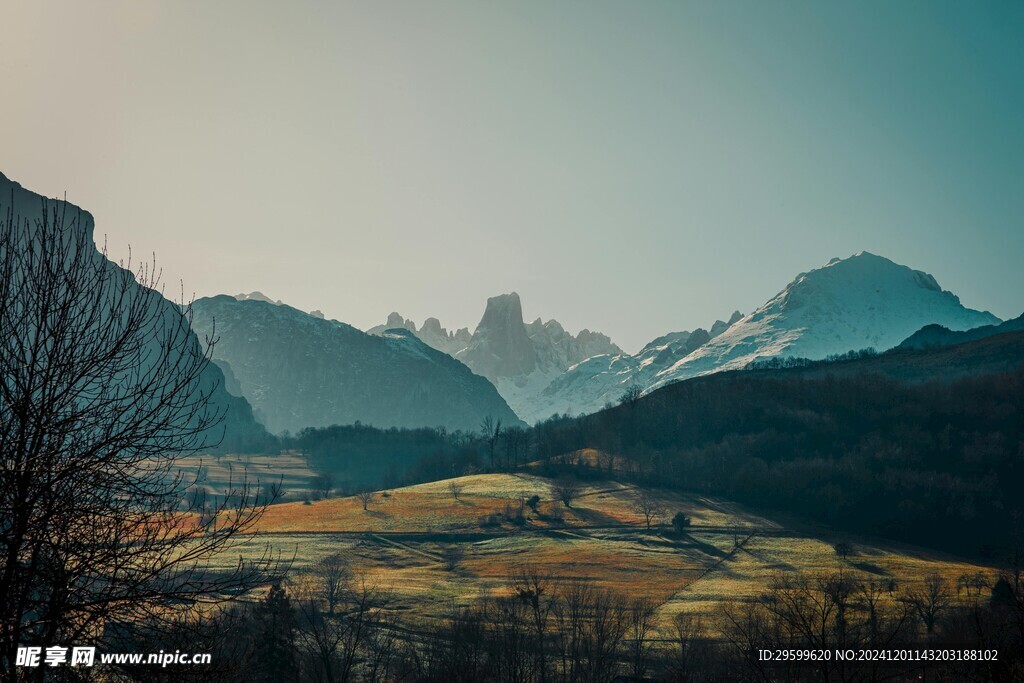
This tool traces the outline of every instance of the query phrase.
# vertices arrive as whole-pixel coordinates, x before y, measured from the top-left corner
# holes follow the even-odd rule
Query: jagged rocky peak
[[[641,361],[652,358],[655,364],[662,365],[682,358],[724,332],[744,317],[740,311],[734,311],[727,321],[715,320],[709,331],[702,328],[697,328],[692,331],[683,331],[670,333],[657,338],[648,343],[634,357]]]
[[[501,378],[510,379],[528,394],[527,385],[538,391],[555,375],[564,371],[573,365],[594,355],[621,354],[621,350],[605,335],[585,329],[574,336],[555,319],[545,321],[539,318],[528,324],[523,323],[521,302],[517,293],[513,292],[488,299],[487,307],[468,348],[457,356],[476,371],[492,379]],[[514,407],[521,396],[511,399]]]
[[[574,336],[566,330],[556,319],[545,321],[538,317],[527,328],[528,334],[541,355],[552,355],[552,362],[563,370],[580,361],[595,355],[612,354],[619,354],[623,351],[612,342],[608,335],[584,329]],[[553,347],[554,354],[545,347]]]
[[[444,328],[438,319],[434,317],[427,318],[418,330],[415,323],[412,319],[407,319],[397,312],[393,312],[388,316],[386,324],[376,326],[367,330],[367,334],[381,335],[388,329],[404,329],[410,331],[430,347],[453,356],[470,343],[471,335],[467,328],[461,328],[454,332],[450,332]]]
[[[517,293],[513,292],[489,298],[483,315],[467,347],[458,353],[457,357],[476,372],[494,381],[502,377],[512,377],[531,374],[537,368],[537,358],[529,335],[523,321],[521,302]]]
[[[728,321],[716,320],[712,326],[709,333],[711,338],[719,335],[742,318],[742,314],[738,311],[735,311],[730,317]]]
[[[517,292],[508,293],[488,298],[484,313],[478,326],[475,334],[482,331],[492,330],[499,331],[524,329],[521,301]]]
[[[446,333],[439,320],[435,317],[430,317],[425,320],[420,331],[424,333],[435,335],[441,335]]]
[[[576,339],[579,342],[588,345],[603,345],[610,349],[613,347],[618,352],[622,350],[611,341],[610,337],[602,333],[584,328],[577,334]]]

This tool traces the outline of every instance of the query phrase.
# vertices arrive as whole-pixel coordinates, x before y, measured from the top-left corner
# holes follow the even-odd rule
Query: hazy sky
[[[35,191],[67,198],[92,211],[116,253],[155,251],[169,279],[200,295],[256,290],[364,328],[380,322],[394,309],[415,320],[436,315],[447,326],[476,326],[487,296],[516,289],[527,317],[557,318],[571,330],[603,330],[630,351],[665,331],[705,326],[735,309],[752,310],[802,271],[865,249],[931,273],[967,305],[1015,317],[1024,307],[1024,3],[858,2],[380,2],[19,2],[3,0],[0,53],[0,171]]]

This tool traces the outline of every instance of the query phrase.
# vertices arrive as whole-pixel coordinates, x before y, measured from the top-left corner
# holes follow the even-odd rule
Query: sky
[[[449,1],[291,2],[224,0],[37,2],[2,0],[5,36],[0,43],[0,171],[33,191],[66,198],[92,212],[113,254],[155,252],[167,282],[200,296],[255,291],[366,329],[396,310],[419,323],[433,315],[448,327],[476,326],[488,296],[517,290],[527,318],[556,318],[570,330],[602,330],[630,352],[666,331],[691,329],[761,305],[801,272],[865,249],[932,274],[967,305],[1007,318],[1024,312],[1024,3],[868,2]]]

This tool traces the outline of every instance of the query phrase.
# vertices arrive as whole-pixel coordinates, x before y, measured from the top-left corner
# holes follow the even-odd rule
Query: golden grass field
[[[756,597],[779,573],[838,570],[885,581],[893,578],[906,588],[933,573],[945,576],[953,587],[963,574],[993,573],[993,569],[938,553],[888,542],[833,535],[822,531],[778,523],[725,501],[667,491],[649,490],[662,502],[665,511],[651,532],[646,531],[642,516],[632,509],[639,491],[634,486],[605,481],[587,484],[570,510],[552,500],[549,479],[527,474],[485,474],[382,491],[366,512],[356,497],[331,498],[308,504],[297,502],[272,505],[260,523],[253,545],[269,543],[288,557],[294,555],[294,568],[301,570],[328,553],[343,552],[371,582],[395,595],[396,607],[414,618],[440,618],[455,604],[503,592],[513,570],[528,565],[555,579],[587,578],[631,596],[647,596],[659,605],[659,618],[666,621],[678,613],[711,614],[724,604]],[[537,515],[527,508],[525,525],[482,525],[483,518],[536,493],[541,499]],[[681,538],[669,533],[668,520],[679,510],[692,518],[692,528]],[[447,569],[441,553],[453,543],[465,553],[455,569]],[[846,560],[837,557],[832,545],[841,539],[852,543],[856,552]],[[463,488],[457,501],[449,488],[452,480]]]

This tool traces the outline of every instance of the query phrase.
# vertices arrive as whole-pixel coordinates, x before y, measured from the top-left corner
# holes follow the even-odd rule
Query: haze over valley
[[[1007,2],[578,2],[437,0],[355,3],[249,0],[57,0],[4,5],[0,73],[0,683],[144,681],[242,683],[716,683],[1024,680],[1024,81],[1024,4]]]

